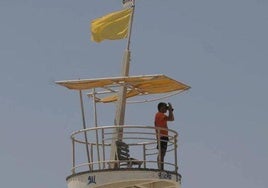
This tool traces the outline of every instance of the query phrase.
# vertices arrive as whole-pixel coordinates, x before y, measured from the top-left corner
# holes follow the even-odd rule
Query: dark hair
[[[166,108],[167,104],[163,102],[160,102],[157,107],[159,112],[160,110],[164,105]]]

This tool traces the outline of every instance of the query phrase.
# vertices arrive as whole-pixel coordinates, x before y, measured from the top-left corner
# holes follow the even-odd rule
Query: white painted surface
[[[132,186],[141,186],[148,187],[149,184],[151,188],[166,188],[164,187],[173,188],[180,188],[180,183],[176,181],[176,175],[168,172],[162,171],[154,171],[132,170],[113,170],[109,171],[103,171],[83,173],[72,176],[67,179],[68,188],[121,188],[126,187],[130,188]]]

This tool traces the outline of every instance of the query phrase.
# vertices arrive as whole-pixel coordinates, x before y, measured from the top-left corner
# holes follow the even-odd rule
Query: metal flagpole
[[[127,88],[123,85],[119,88],[118,95],[118,99],[116,109],[115,119],[114,122],[116,126],[124,125],[125,112],[126,102],[126,94]],[[124,76],[129,76],[130,56],[130,43],[132,27],[133,20],[135,8],[135,0],[132,0],[131,8],[133,9],[130,20],[129,25],[128,35],[127,44],[123,57],[122,64],[122,68],[121,75]],[[123,132],[123,128],[119,128],[114,131],[114,133],[112,143],[110,159],[115,161],[116,157],[116,143],[115,145],[116,140],[122,140]],[[112,168],[115,165],[111,165]]]
[[[133,20],[135,8],[135,0],[133,0],[132,9],[133,9],[132,14],[130,20],[128,34],[128,39],[126,48],[123,56],[122,67],[121,75],[124,76],[129,76],[130,57],[131,54],[130,49],[130,43],[132,27]],[[116,114],[115,121],[115,125],[124,125],[125,110],[126,102],[126,91],[127,89],[124,85],[120,87],[118,94],[118,98]]]

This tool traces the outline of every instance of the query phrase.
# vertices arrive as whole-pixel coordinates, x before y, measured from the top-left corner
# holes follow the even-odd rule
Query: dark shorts
[[[160,136],[160,141],[161,151],[166,151],[169,139],[167,136],[162,136],[161,138]],[[158,148],[159,142],[157,142],[157,150],[159,147]]]

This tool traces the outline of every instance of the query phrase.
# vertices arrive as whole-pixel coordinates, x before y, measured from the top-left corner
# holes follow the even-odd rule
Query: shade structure
[[[113,102],[117,100],[117,94],[114,88],[124,86],[127,88],[126,98],[137,96],[139,95],[158,94],[162,94],[177,91],[183,91],[187,90],[191,87],[187,85],[166,76],[162,74],[158,74],[156,75],[142,75],[138,76],[116,77],[112,77],[92,79],[69,80],[65,81],[57,81],[56,83],[65,87],[72,90],[87,90],[95,88],[101,88],[106,90],[110,92],[114,92],[114,94],[99,99],[99,102]]]

